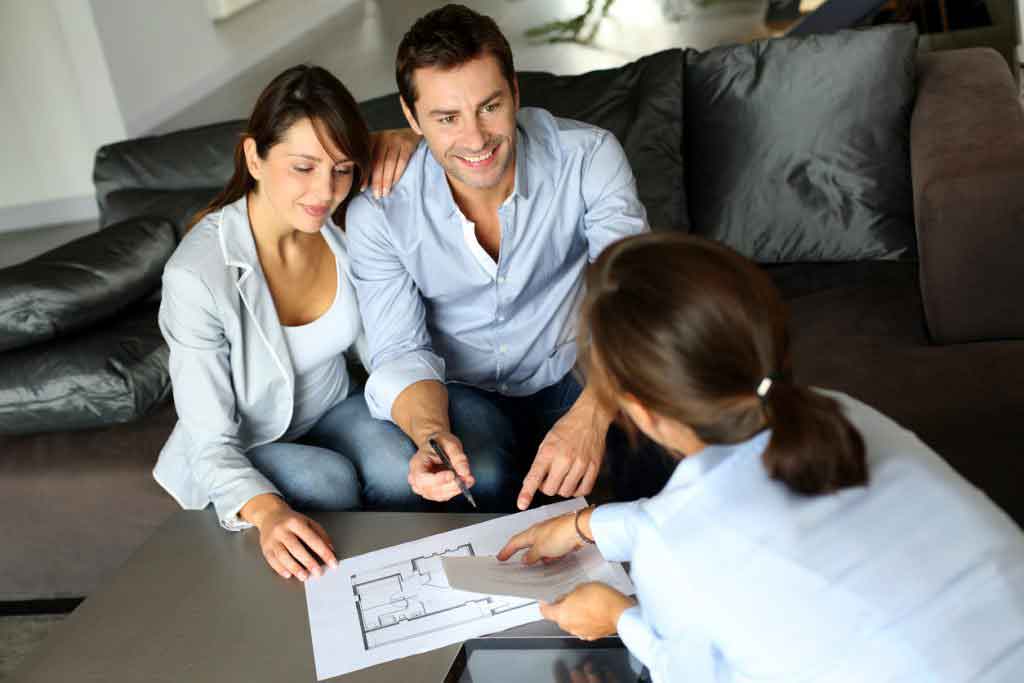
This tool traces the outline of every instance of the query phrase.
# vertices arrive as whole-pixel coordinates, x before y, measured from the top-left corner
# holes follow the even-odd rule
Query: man
[[[431,437],[441,445],[484,509],[527,508],[538,490],[547,495],[575,496],[590,493],[600,468],[611,415],[601,411],[594,396],[575,381],[577,311],[585,268],[610,242],[648,229],[626,156],[612,134],[589,125],[555,118],[541,109],[519,109],[518,88],[509,44],[492,20],[460,5],[449,5],[421,17],[407,33],[398,50],[396,72],[403,110],[411,127],[425,138],[393,192],[377,200],[365,193],[351,203],[347,216],[353,277],[368,335],[371,374],[365,392],[372,415],[396,423],[419,447],[409,464],[409,484],[422,497],[440,502],[460,495],[458,484],[427,444]],[[535,455],[525,478],[523,456]]]

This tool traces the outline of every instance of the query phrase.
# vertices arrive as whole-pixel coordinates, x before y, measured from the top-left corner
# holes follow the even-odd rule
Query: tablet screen
[[[540,683],[638,683],[645,680],[642,664],[632,657],[616,637],[592,643],[566,638],[519,638],[513,639],[477,639],[466,642],[446,680],[446,683],[521,683],[525,681]]]

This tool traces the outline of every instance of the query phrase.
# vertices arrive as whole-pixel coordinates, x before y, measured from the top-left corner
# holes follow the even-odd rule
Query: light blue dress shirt
[[[767,476],[761,458],[771,432],[764,432],[739,445],[710,447],[680,462],[665,489],[651,499],[600,506],[590,522],[601,553],[609,560],[630,561],[639,604],[622,614],[618,633],[632,652],[651,669],[655,682],[760,681],[834,683],[913,681],[1016,683],[1024,680],[1024,535],[1009,517],[908,431],[867,406],[841,394],[833,394],[864,438],[870,470],[870,485],[814,498],[795,494]]]
[[[473,234],[473,226],[458,210],[443,169],[422,142],[390,196],[376,200],[368,191],[352,201],[346,215],[353,277],[368,337],[371,374],[364,392],[372,415],[390,421],[393,402],[406,387],[420,380],[456,381],[515,397],[532,394],[561,380],[575,364],[577,314],[583,291],[584,268],[611,242],[647,230],[646,213],[637,196],[634,178],[621,146],[610,132],[582,123],[556,118],[544,110],[524,108],[517,115],[515,187],[499,210],[501,245],[497,263],[488,263]]]

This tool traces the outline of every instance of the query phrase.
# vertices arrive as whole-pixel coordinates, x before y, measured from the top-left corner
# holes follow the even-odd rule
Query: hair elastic
[[[778,373],[773,372],[763,377],[756,388],[755,392],[762,404],[762,406],[766,406],[767,402],[767,398],[773,386],[780,378]]]

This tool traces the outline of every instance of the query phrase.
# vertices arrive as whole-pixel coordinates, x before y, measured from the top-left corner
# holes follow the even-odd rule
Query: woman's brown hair
[[[197,213],[189,225],[189,230],[210,213],[231,204],[256,188],[256,182],[249,172],[243,148],[244,140],[253,138],[259,157],[265,158],[271,147],[279,143],[292,125],[303,119],[310,119],[318,136],[324,135],[353,162],[354,172],[351,190],[332,215],[333,222],[343,229],[345,210],[349,201],[359,190],[370,163],[370,144],[368,128],[353,97],[341,82],[327,70],[316,66],[300,65],[288,69],[273,79],[260,95],[234,150],[234,172],[226,186],[204,209]],[[327,149],[326,141],[321,137],[321,143]]]
[[[792,382],[785,306],[778,291],[766,273],[731,249],[698,237],[677,233],[653,233],[627,238],[607,248],[589,270],[581,323],[587,342],[581,356],[588,367],[589,380],[606,406],[618,411],[617,395],[630,394],[651,411],[688,425],[705,444],[741,443],[768,426],[772,434],[762,459],[768,474],[799,494],[820,494],[867,483],[868,474],[862,437],[841,412],[837,401]],[[756,391],[766,376],[773,380],[763,398]]]

